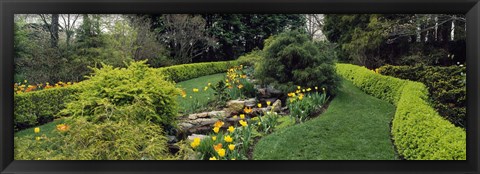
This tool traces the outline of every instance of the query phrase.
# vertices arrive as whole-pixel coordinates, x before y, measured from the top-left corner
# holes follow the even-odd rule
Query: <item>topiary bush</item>
[[[337,64],[337,71],[339,75],[350,81],[365,92],[379,98],[390,102],[397,107],[394,118],[392,122],[392,134],[395,145],[400,155],[409,160],[466,160],[466,133],[464,129],[458,127],[441,117],[428,103],[428,90],[422,83],[399,79],[382,75],[363,67],[347,64]]]
[[[262,84],[267,84],[275,86],[275,88],[285,91],[293,91],[297,85],[307,87],[312,87],[327,88],[330,95],[335,94],[339,79],[336,74],[334,65],[335,55],[331,49],[319,49],[322,48],[328,48],[326,47],[320,47],[309,40],[307,36],[296,31],[290,31],[292,32],[283,33],[275,37],[264,49],[264,58],[256,68],[255,77],[259,79]]]
[[[427,86],[429,93],[430,103],[432,103],[435,109],[446,119],[458,126],[465,127],[466,125],[466,68],[459,66],[440,67],[430,66],[395,66],[387,65],[379,68],[378,72],[385,75],[421,82]]]
[[[165,80],[165,76],[148,67],[145,63],[147,61],[131,62],[127,68],[115,68],[105,64],[101,69],[93,68],[93,72],[91,76],[87,77],[89,79],[79,86],[80,93],[77,93],[76,99],[68,103],[62,114],[86,117],[92,122],[101,122],[110,120],[117,121],[124,119],[134,119],[140,121],[150,121],[154,123],[165,125],[171,125],[175,120],[178,111],[176,98],[180,91],[175,87],[173,83]]]

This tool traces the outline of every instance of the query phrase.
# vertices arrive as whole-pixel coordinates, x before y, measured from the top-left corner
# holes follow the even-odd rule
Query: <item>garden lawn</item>
[[[398,159],[391,141],[389,124],[394,115],[395,107],[387,102],[386,102],[364,93],[350,82],[342,80],[338,94],[331,102],[326,112],[315,118],[302,124],[298,124],[278,131],[263,138],[256,145],[254,151],[254,159],[259,160],[393,160]]]
[[[185,112],[185,110],[189,110],[194,104],[195,106],[195,101],[199,101],[197,105],[206,106],[209,100],[214,97],[214,90],[208,84],[209,82],[213,86],[218,82],[225,79],[225,73],[218,73],[220,74],[215,74],[192,79],[186,81],[180,82],[176,84],[177,87],[183,89],[187,95],[184,99],[181,95],[177,98],[179,102],[180,110],[181,112]],[[193,88],[196,88],[200,91],[196,92],[193,92]],[[205,92],[204,88],[208,86],[208,88]]]
[[[56,125],[64,123],[64,119],[57,119],[53,121],[39,126],[37,126],[23,130],[14,133],[15,138],[16,137],[31,137],[33,141],[34,139],[35,141],[35,136],[40,136],[44,134],[47,136],[45,137],[51,137],[52,135],[51,133],[54,129],[56,132]],[[34,128],[35,128],[38,127],[40,128],[40,133],[36,134],[35,132],[34,134]]]

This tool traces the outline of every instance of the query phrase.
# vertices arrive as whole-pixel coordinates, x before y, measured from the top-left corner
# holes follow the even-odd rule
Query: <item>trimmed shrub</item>
[[[466,133],[464,129],[455,126],[443,118],[427,103],[428,97],[428,92],[426,87],[421,83],[403,80],[378,74],[364,67],[346,64],[337,64],[337,71],[339,75],[350,81],[367,93],[379,98],[390,102],[397,106],[396,112],[392,124],[392,135],[398,151],[405,159],[414,160],[462,160],[466,159]]]
[[[350,81],[356,86],[363,90],[366,93],[396,105],[401,96],[402,88],[407,81],[396,78],[387,76],[383,76],[376,74],[367,68],[349,64],[337,64],[337,73],[341,76]]]
[[[275,86],[275,88],[285,91],[293,91],[297,85],[308,87],[313,87],[317,86],[321,88],[327,88],[330,95],[335,94],[338,83],[338,78],[335,72],[335,66],[334,64],[335,56],[330,49],[319,49],[319,46],[310,41],[306,35],[295,31],[281,34],[275,37],[263,50],[265,57],[257,67],[255,76],[263,85],[267,84]]]
[[[436,110],[444,117],[451,122],[458,126],[465,127],[466,125],[466,68],[458,66],[441,67],[427,66],[394,66],[388,65],[379,68],[379,73],[386,75],[409,80],[422,82],[428,87],[430,100]]]
[[[211,62],[201,63],[185,64],[166,67],[156,69],[155,71],[166,76],[168,80],[173,80],[171,81],[178,82],[188,80],[199,77],[219,73],[226,72],[228,68],[236,64],[236,61],[224,61],[222,62]]]
[[[73,98],[72,94],[76,93],[77,89],[72,86],[68,86],[70,87],[55,88],[18,94],[14,94],[14,127],[16,131],[26,129],[37,125],[46,123],[52,121],[59,111],[60,111],[65,107],[65,103],[71,101]]]
[[[80,87],[75,100],[67,104],[66,108],[61,112],[65,114],[75,116],[84,116],[88,118],[88,121],[97,122],[102,122],[106,120],[118,121],[124,119],[135,119],[140,121],[144,120],[159,124],[168,125],[174,122],[178,111],[176,98],[180,91],[175,87],[173,83],[166,81],[164,76],[160,73],[155,72],[153,68],[149,68],[145,63],[147,61],[131,62],[127,68],[115,68],[105,64],[101,69],[93,68],[93,73]]]

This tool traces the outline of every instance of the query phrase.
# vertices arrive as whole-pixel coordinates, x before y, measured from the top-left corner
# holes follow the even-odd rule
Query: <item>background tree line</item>
[[[340,15],[330,14],[325,16],[323,30],[328,40],[337,44],[336,50],[340,55],[340,61],[345,62],[353,63],[366,66],[370,68],[376,68],[385,64],[398,65],[413,65],[418,64],[429,65],[446,66],[465,63],[466,53],[465,37],[466,33],[466,21],[464,15],[452,14],[368,14]]]
[[[30,14],[30,15],[15,15],[15,39],[14,43],[15,53],[15,82],[27,80],[31,83],[39,83],[65,81],[81,81],[85,75],[90,72],[89,66],[97,66],[101,62],[115,66],[124,66],[124,62],[132,60],[147,60],[152,67],[159,67],[177,64],[197,62],[231,60],[255,49],[262,49],[264,39],[287,30],[305,29],[305,15],[295,14],[196,14],[162,14],[154,15],[150,14],[124,15],[76,14]]]

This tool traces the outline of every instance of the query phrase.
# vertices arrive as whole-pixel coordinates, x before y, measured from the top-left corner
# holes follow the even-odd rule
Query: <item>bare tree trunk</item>
[[[52,19],[50,27],[51,27],[50,32],[51,30],[51,47],[58,47],[58,42],[59,34],[58,36],[59,28],[59,14],[52,14]]]

